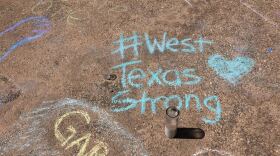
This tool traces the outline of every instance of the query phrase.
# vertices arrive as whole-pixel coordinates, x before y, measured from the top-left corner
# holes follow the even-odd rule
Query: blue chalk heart
[[[213,55],[208,58],[208,66],[212,68],[219,76],[233,84],[236,84],[241,78],[242,77],[247,74],[251,71],[255,63],[253,59],[246,57],[237,57],[232,60],[225,60],[221,55],[217,54]]]

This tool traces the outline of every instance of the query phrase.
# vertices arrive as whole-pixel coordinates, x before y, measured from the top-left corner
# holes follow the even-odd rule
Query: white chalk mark
[[[88,19],[90,15],[89,14],[87,11],[80,10],[72,11],[70,10],[69,14],[68,12],[67,20],[66,20],[69,25],[74,25],[81,22],[81,21],[86,20]],[[71,18],[72,20],[73,22],[71,22]],[[75,20],[77,22],[74,22]]]
[[[248,5],[250,4],[245,3],[241,0],[240,1],[241,5],[242,4],[252,11],[258,15],[266,21],[271,24],[278,27],[277,23],[276,23],[265,16],[260,13],[254,9],[253,10],[252,6]]]
[[[193,7],[189,0],[185,0],[185,2],[186,2],[192,7]]]
[[[49,126],[49,122],[54,120],[60,112],[68,112],[74,109],[83,109],[91,113],[97,114],[99,116],[95,125],[94,126],[100,137],[104,138],[105,142],[109,144],[113,144],[116,148],[125,153],[128,153],[132,155],[143,156],[147,156],[148,154],[140,140],[136,138],[119,123],[115,121],[106,111],[92,103],[88,103],[84,101],[72,99],[62,99],[64,100],[44,102],[40,107],[31,112],[25,113],[21,115],[19,121],[15,123],[12,127],[13,132],[6,135],[0,137],[0,155],[11,155],[12,152],[26,153],[27,151],[29,155],[52,156],[57,156],[64,155],[61,151],[55,148],[56,147],[48,142],[49,138],[50,131]]]
[[[45,5],[46,3],[50,3],[49,6],[43,8],[46,9],[45,12],[43,11],[40,12],[39,10],[39,12],[43,14],[49,11],[53,6],[53,1],[41,1],[37,3],[33,6],[32,6],[31,10],[34,15],[38,15],[39,14],[37,9],[37,12],[36,9],[38,7],[40,7],[40,5]]]
[[[215,154],[213,155],[218,155],[216,154],[223,156],[233,156],[233,155],[227,152],[220,150],[205,148],[202,150],[201,150],[191,156],[202,156],[206,154],[209,155],[210,152],[210,155]]]

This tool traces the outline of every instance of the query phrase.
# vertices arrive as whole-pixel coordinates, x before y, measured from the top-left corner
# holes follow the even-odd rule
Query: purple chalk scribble
[[[4,35],[5,33],[13,31],[18,27],[25,23],[29,22],[33,22],[33,27],[34,25],[35,29],[31,31],[36,35],[24,37],[20,40],[15,43],[4,52],[0,57],[0,63],[4,61],[16,48],[21,46],[29,42],[31,42],[41,37],[49,31],[51,26],[51,22],[48,19],[48,18],[41,16],[37,16],[33,17],[30,17],[23,19],[20,21],[12,25],[5,30],[1,32],[0,33],[0,37]]]
[[[270,53],[272,53],[273,49],[272,48],[268,48],[267,51]]]

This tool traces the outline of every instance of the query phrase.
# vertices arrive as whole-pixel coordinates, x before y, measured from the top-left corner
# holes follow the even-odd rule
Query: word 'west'
[[[68,117],[78,115],[84,118],[87,124],[91,123],[90,122],[90,117],[88,114],[88,113],[81,111],[71,111],[73,112],[69,112],[61,116],[55,123],[55,136],[60,142],[63,147],[65,146],[65,150],[67,150],[73,147],[73,146],[77,146],[78,149],[79,147],[79,151],[77,155],[78,156],[93,156],[97,155],[100,156],[104,156],[108,155],[109,150],[108,149],[107,144],[97,140],[96,142],[95,140],[96,145],[88,152],[86,154],[86,151],[88,147],[89,141],[90,143],[91,134],[89,133],[86,134],[80,138],[71,142],[69,141],[74,138],[77,133],[77,132],[73,126],[71,126],[67,127],[67,132],[64,133],[71,134],[66,137],[60,132],[59,127],[62,122]]]
[[[209,40],[204,39],[201,35],[198,40],[193,41],[192,38],[187,38],[180,40],[176,38],[167,38],[167,34],[166,31],[163,35],[161,42],[157,39],[155,37],[153,42],[150,40],[152,40],[147,33],[144,33],[145,43],[149,53],[153,54],[157,51],[161,52],[159,53],[163,53],[166,51],[174,52],[193,53],[193,54],[197,52],[198,51],[201,53],[203,53],[205,49],[205,46],[213,44],[213,42]],[[120,35],[120,39],[117,41],[113,42],[113,44],[118,46],[118,49],[114,50],[112,54],[118,53],[123,60],[125,57],[125,53],[127,49],[132,49],[133,51],[133,55],[136,57],[140,56],[139,55],[139,47],[143,46],[144,43],[140,40],[140,37],[136,34],[138,33],[133,33],[133,37],[124,38],[123,34]],[[127,45],[125,43],[132,43]]]

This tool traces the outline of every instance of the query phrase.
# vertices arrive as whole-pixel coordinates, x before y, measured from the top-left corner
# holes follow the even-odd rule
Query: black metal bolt
[[[118,77],[114,74],[108,74],[110,75],[105,75],[105,79],[108,80],[116,80],[117,78]]]

